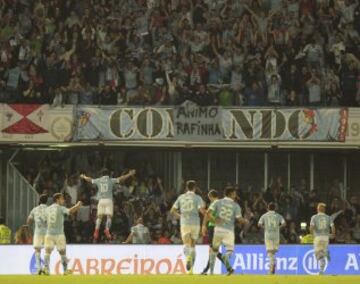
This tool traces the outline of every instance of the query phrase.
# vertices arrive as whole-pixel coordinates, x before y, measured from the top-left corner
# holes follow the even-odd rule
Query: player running
[[[180,219],[181,235],[184,246],[184,254],[186,258],[186,268],[189,274],[193,274],[193,268],[196,258],[196,254],[195,245],[199,237],[200,229],[200,219],[199,212],[204,215],[205,213],[205,204],[201,197],[195,193],[196,186],[196,182],[192,180],[186,182],[186,192],[178,197],[170,211],[175,216]]]
[[[213,240],[215,223],[213,220],[209,220],[209,219],[206,213],[203,221],[202,232],[202,233],[205,238],[206,234],[208,236],[210,248],[209,253],[211,253]],[[209,207],[216,201],[219,199],[219,195],[217,191],[215,190],[210,190],[208,194],[208,197],[210,201],[211,202]],[[206,275],[210,267],[210,256],[207,265],[201,274]],[[224,264],[221,253],[217,253],[217,258]]]
[[[237,196],[235,188],[231,187],[227,187],[225,190],[225,198],[216,201],[212,204],[208,210],[207,214],[207,218],[211,220],[215,220],[215,224],[214,235],[213,239],[212,250],[210,254],[210,274],[214,273],[215,262],[220,246],[224,245],[226,249],[226,253],[222,255],[222,258],[226,267],[228,271],[227,275],[231,275],[234,271],[230,264],[230,258],[234,250],[235,237],[234,230],[235,221],[246,225],[248,221],[242,217],[241,210],[240,206],[235,202]]]
[[[319,203],[317,207],[317,214],[311,217],[310,226],[310,231],[314,236],[314,249],[316,258],[318,261],[320,266],[320,270],[319,275],[325,274],[324,273],[327,258],[329,260],[328,246],[329,242],[329,238],[335,236],[335,226],[333,221],[331,217],[325,214],[326,207],[326,203]],[[331,236],[330,233],[330,227],[331,229]]]
[[[32,209],[27,219],[27,224],[30,225],[34,222],[34,230],[33,245],[35,252],[36,268],[39,275],[43,274],[43,268],[42,270],[40,255],[41,257],[41,250],[44,245],[44,241],[47,229],[47,220],[46,213],[48,196],[44,194],[39,196],[39,205]]]
[[[97,208],[97,216],[94,234],[93,233],[93,237],[95,242],[99,237],[99,230],[104,216],[106,216],[106,223],[104,233],[108,240],[111,240],[111,235],[110,230],[112,221],[113,211],[113,189],[115,184],[123,182],[136,174],[136,170],[130,170],[128,174],[123,175],[117,178],[110,178],[110,173],[108,169],[103,169],[101,173],[102,176],[100,178],[94,179],[83,174],[79,176],[86,181],[96,185],[98,189],[97,196],[98,200],[99,200]]]
[[[66,239],[64,233],[64,216],[73,214],[77,212],[82,205],[81,201],[71,208],[67,208],[63,206],[65,202],[64,196],[60,193],[56,193],[53,197],[54,203],[46,209],[47,225],[47,230],[45,238],[45,250],[44,267],[43,272],[46,276],[50,274],[49,269],[50,260],[50,256],[55,246],[60,254],[63,267],[64,271],[64,275],[72,274],[72,271],[67,269],[67,265],[68,261],[66,255]]]
[[[284,218],[279,214],[275,212],[276,207],[275,203],[268,203],[268,212],[262,215],[259,220],[258,225],[259,227],[264,229],[264,237],[267,254],[270,260],[270,265],[269,274],[275,274],[276,266],[276,258],[275,256],[278,251],[280,242],[280,229],[286,225]]]

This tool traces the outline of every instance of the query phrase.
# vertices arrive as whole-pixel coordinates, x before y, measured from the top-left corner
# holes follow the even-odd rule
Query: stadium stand
[[[360,3],[354,0],[336,1],[322,0],[189,0],[185,1],[145,0],[65,0],[37,1],[19,0],[1,0],[0,5],[1,18],[0,25],[0,101],[7,103],[47,103],[57,107],[66,104],[136,105],[168,105],[179,104],[186,100],[191,100],[201,105],[274,106],[357,106],[360,99],[360,74],[359,70],[360,46]]]

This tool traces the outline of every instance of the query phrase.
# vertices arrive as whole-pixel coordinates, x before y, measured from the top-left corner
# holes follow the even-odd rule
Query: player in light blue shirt
[[[195,244],[199,237],[200,229],[200,218],[199,213],[204,214],[205,212],[205,204],[201,197],[195,193],[197,187],[195,181],[191,180],[186,182],[186,192],[178,197],[173,206],[171,210],[171,213],[180,219],[181,234],[184,245],[184,252],[186,259],[186,267],[189,274],[192,274],[193,268],[195,262],[196,256]]]
[[[122,243],[127,244],[131,243],[134,244],[149,244],[150,242],[150,236],[149,229],[145,226],[144,225],[143,218],[139,218],[137,221],[137,225],[132,227],[131,230],[131,231],[126,241]]]
[[[241,209],[239,205],[235,202],[237,195],[235,188],[231,187],[227,187],[225,190],[225,198],[216,201],[212,204],[208,210],[207,215],[207,220],[215,220],[215,227],[212,248],[210,255],[210,274],[214,273],[215,260],[221,245],[224,245],[226,249],[226,253],[222,257],[223,260],[228,271],[228,275],[231,275],[234,271],[230,264],[230,258],[234,250],[235,238],[234,229],[235,221],[245,224],[249,222],[242,217]]]
[[[47,229],[45,240],[45,245],[44,272],[45,275],[49,275],[49,270],[50,256],[55,246],[60,254],[65,276],[72,273],[72,271],[67,269],[66,245],[66,239],[64,233],[64,216],[76,213],[78,211],[82,204],[80,201],[74,206],[72,208],[68,208],[64,207],[65,201],[63,194],[59,193],[55,193],[53,197],[54,203],[46,209]]]
[[[94,179],[83,174],[79,176],[86,181],[96,185],[98,190],[97,195],[97,199],[99,200],[97,210],[97,217],[95,229],[93,236],[95,242],[99,237],[99,231],[102,221],[103,217],[106,216],[105,234],[108,239],[111,240],[111,235],[110,230],[112,221],[113,211],[113,189],[115,184],[120,183],[133,176],[136,174],[136,170],[130,170],[128,173],[117,178],[111,178],[110,173],[108,169],[103,169],[100,178]]]
[[[279,248],[280,240],[280,229],[286,225],[284,218],[279,214],[275,212],[276,207],[275,203],[268,203],[268,212],[261,216],[258,222],[258,226],[264,229],[264,239],[267,252],[268,256],[270,260],[270,267],[269,274],[274,274],[276,267],[276,258],[275,256]]]
[[[35,250],[35,254],[36,266],[37,272],[40,276],[43,272],[40,259],[41,254],[41,250],[44,245],[44,241],[47,229],[47,221],[46,212],[48,196],[46,195],[40,195],[39,200],[39,204],[37,207],[33,208],[29,215],[27,219],[27,225],[34,223],[34,229],[33,246]]]
[[[333,221],[331,217],[325,214],[326,208],[326,203],[319,203],[317,207],[317,214],[311,217],[310,226],[310,231],[314,236],[314,247],[315,255],[318,261],[320,266],[320,270],[319,274],[323,274],[325,269],[326,263],[326,259],[329,259],[328,254],[328,250],[329,238],[335,236],[335,226]],[[330,233],[330,228],[331,230],[331,236]]]

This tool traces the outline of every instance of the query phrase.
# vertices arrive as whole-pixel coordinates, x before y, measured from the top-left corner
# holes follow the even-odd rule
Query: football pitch
[[[194,275],[190,276],[186,275],[175,275],[155,276],[151,275],[147,276],[126,276],[123,275],[119,276],[0,276],[0,284],[7,284],[17,283],[22,284],[53,284],[57,283],[80,284],[145,284],[180,284],[233,284],[237,283],[252,284],[283,284],[287,283],[296,284],[308,284],[312,283],[319,284],[327,284],[331,283],[338,284],[346,284],[359,283],[360,279],[360,276],[278,276],[274,275],[264,276],[237,275],[229,276],[208,276]]]

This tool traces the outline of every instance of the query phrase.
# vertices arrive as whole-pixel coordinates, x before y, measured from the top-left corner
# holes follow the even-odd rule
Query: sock
[[[41,270],[41,263],[40,256],[40,252],[38,252],[36,251],[35,253],[36,267],[38,271]]]
[[[210,264],[210,257],[209,255],[209,259],[206,266],[203,271],[205,273],[209,270]]]
[[[217,253],[216,257],[224,264],[225,264],[221,253],[219,253],[221,252]]]
[[[112,222],[112,217],[111,216],[107,216],[106,225],[106,229],[110,230]]]
[[[49,269],[50,257],[50,253],[48,253],[46,252],[44,259],[44,265],[46,269]]]
[[[190,248],[190,253],[192,261],[192,265],[194,265],[196,257],[196,252],[195,248],[191,247],[193,248]]]
[[[67,266],[68,262],[66,255],[61,255],[61,261],[63,266],[64,272],[67,270]]]
[[[272,270],[275,265],[275,254],[273,252],[269,252],[268,255],[270,262],[270,269]]]
[[[185,244],[184,250],[184,254],[186,259],[189,257],[191,252],[190,251],[190,247],[189,247],[186,245]]]
[[[98,230],[99,230],[99,229],[101,225],[102,218],[99,218],[99,216],[96,220],[96,224],[95,229]]]
[[[319,259],[320,267],[320,272],[324,272],[326,263],[325,258],[326,257],[323,257]]]
[[[232,269],[232,268],[230,264],[230,258],[232,254],[232,251],[229,251],[227,252],[222,256],[223,262],[225,266],[228,271],[231,269]]]
[[[209,260],[210,268],[210,274],[214,274],[214,270],[216,257],[217,253],[213,251],[211,251]]]

